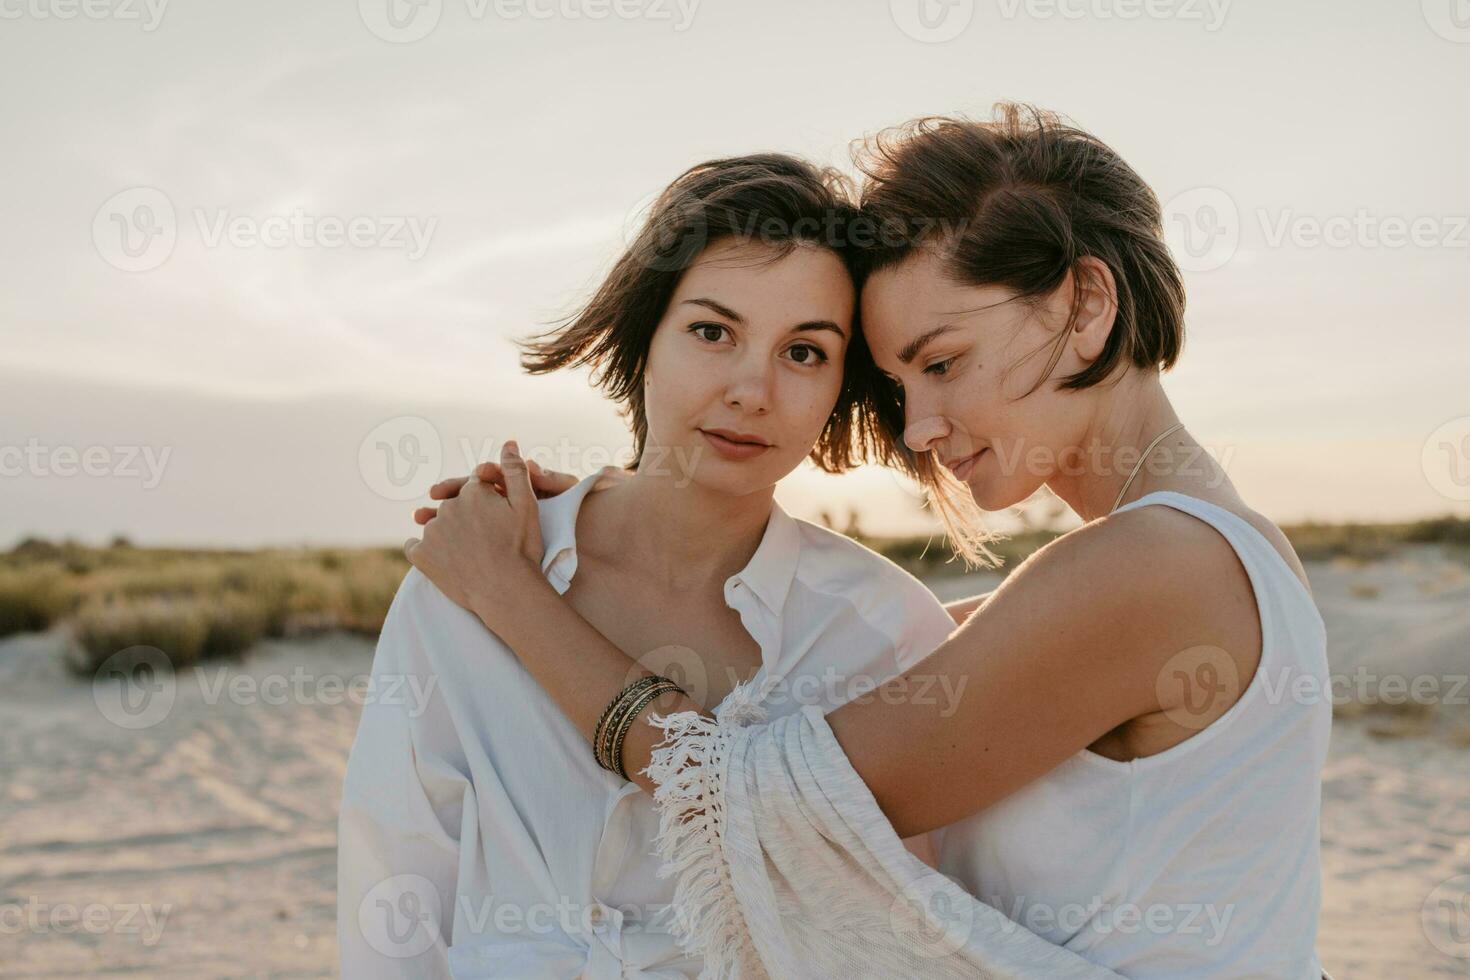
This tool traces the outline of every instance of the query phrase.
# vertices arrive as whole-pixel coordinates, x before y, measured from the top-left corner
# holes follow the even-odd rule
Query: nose
[[[769,359],[763,355],[752,352],[751,356],[742,357],[733,368],[733,375],[729,378],[724,395],[724,401],[727,407],[736,408],[750,414],[766,414],[772,405],[774,374]]]
[[[931,404],[936,401],[932,396],[924,397],[918,392],[908,393],[904,401],[905,427],[903,438],[906,445],[914,452],[923,452],[935,450],[941,442],[950,436],[952,427],[937,403]]]
[[[903,436],[905,444],[914,452],[925,452],[933,449],[950,434],[951,428],[948,422],[941,416],[931,415],[931,416],[907,423]]]

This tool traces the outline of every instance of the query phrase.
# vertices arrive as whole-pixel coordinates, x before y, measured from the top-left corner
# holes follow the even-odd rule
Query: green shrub
[[[201,601],[207,628],[200,654],[200,659],[211,658],[238,657],[266,635],[271,612],[255,597],[236,593],[227,593],[221,596],[208,598]]]
[[[199,600],[149,598],[129,601],[94,599],[84,604],[71,623],[73,636],[84,657],[78,667],[83,674],[91,674],[112,655],[130,647],[139,646],[155,647],[168,656],[176,668],[197,662],[202,654],[209,636],[210,622]]]
[[[380,632],[391,602],[409,567],[401,552],[375,551],[362,551],[343,564],[339,571],[344,587],[343,602],[338,612],[338,623],[342,628],[371,635]]]
[[[52,563],[24,569],[0,569],[0,637],[17,633],[45,630],[67,613],[76,601],[76,594],[71,585],[70,578],[61,566]]]

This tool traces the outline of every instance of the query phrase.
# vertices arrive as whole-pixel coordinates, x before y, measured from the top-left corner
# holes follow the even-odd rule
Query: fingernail
[[[505,448],[508,453],[514,456],[518,456],[519,454],[518,443],[514,440],[508,440],[505,445]]]

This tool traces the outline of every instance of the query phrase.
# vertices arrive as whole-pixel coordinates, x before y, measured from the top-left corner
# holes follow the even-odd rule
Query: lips
[[[742,444],[757,445],[767,447],[771,446],[767,441],[758,436],[720,428],[700,429],[704,433],[718,436],[727,441]]]
[[[957,458],[943,462],[944,466],[951,471],[956,478],[962,481],[967,479],[979,457],[988,451],[988,446],[969,456]]]
[[[707,443],[723,458],[731,460],[748,460],[760,455],[773,447],[757,436],[721,429],[701,429],[698,430]]]

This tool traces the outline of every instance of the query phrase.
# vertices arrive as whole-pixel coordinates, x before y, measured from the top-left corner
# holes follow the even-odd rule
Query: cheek
[[[701,389],[700,375],[678,357],[660,356],[660,352],[651,349],[643,380],[644,410],[652,434],[668,438],[664,433],[669,432],[697,409]]]
[[[785,409],[784,414],[788,425],[805,433],[814,441],[823,429],[830,417],[841,391],[842,379],[841,371],[828,368],[817,372],[809,377],[793,376],[783,387],[781,403]]]
[[[943,387],[943,408],[950,419],[963,423],[976,435],[982,437],[1001,435],[1011,429],[1020,404],[1006,397],[1004,376],[1000,372],[981,365],[970,372],[968,376],[955,379]]]

